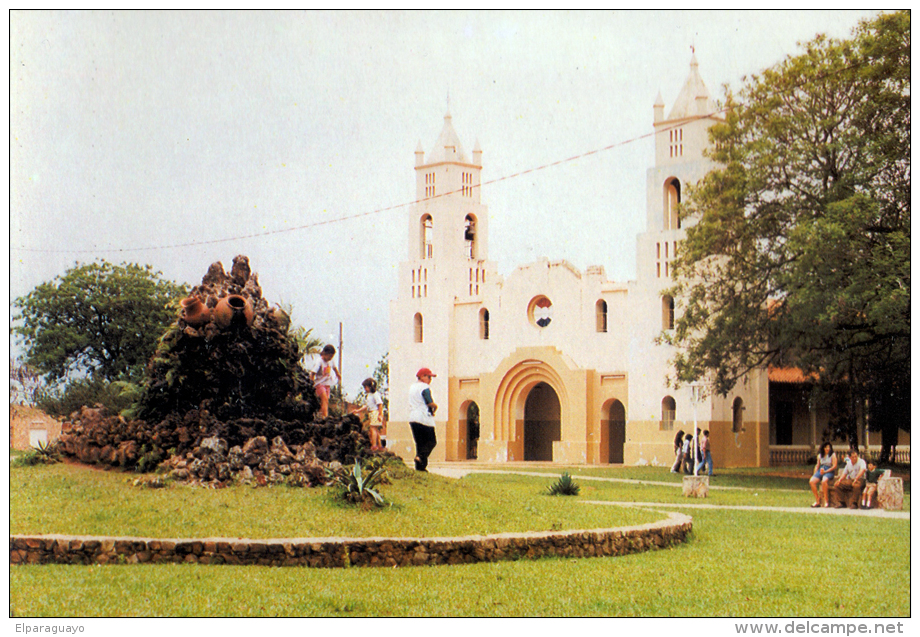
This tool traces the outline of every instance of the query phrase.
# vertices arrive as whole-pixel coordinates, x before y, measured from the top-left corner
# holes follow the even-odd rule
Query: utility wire
[[[200,240],[155,246],[126,248],[70,249],[31,248],[27,247],[11,246],[11,250],[41,253],[106,253],[133,252],[171,249],[231,242],[299,231],[320,226],[361,218],[407,207],[460,193],[465,189],[461,188],[455,190],[412,201],[372,210],[294,226],[217,239]],[[686,119],[675,125],[573,156],[486,181],[470,187],[477,188],[506,181],[580,159],[635,142],[683,125],[690,121],[716,116],[721,110],[709,114],[696,116]]]
[[[424,202],[461,193],[465,188],[455,190],[412,201],[372,210],[294,226],[218,239],[200,240],[155,246],[131,248],[105,248],[76,250],[72,249],[54,249],[11,246],[11,250],[26,252],[45,253],[117,253],[172,249],[231,242],[282,234],[365,217],[408,207]],[[471,188],[477,188],[506,181],[624,146],[685,125],[689,122],[710,118],[715,118],[726,113],[729,109],[723,108],[712,112],[683,119],[673,125],[600,148],[483,182]],[[809,78],[778,92],[783,93],[795,91],[816,80],[821,80],[844,71],[853,70],[861,66],[868,66],[870,62],[855,62],[831,73],[823,73],[813,78]],[[882,55],[909,50],[909,46],[900,46],[882,52]]]

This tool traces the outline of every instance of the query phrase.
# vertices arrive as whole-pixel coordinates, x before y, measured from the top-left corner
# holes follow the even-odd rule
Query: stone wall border
[[[456,564],[537,558],[551,556],[575,558],[623,555],[671,546],[685,541],[692,530],[692,517],[671,511],[665,520],[637,526],[603,529],[492,534],[456,537],[411,538],[407,537],[246,539],[235,538],[165,539],[129,537],[51,535],[10,535],[10,565],[33,564],[104,564],[181,563],[340,568],[353,566],[386,567]]]

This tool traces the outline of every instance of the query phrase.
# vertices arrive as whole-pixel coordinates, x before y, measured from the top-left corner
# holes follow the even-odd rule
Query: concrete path
[[[882,509],[857,510],[842,508],[781,507],[761,506],[727,505],[718,505],[701,503],[683,502],[664,503],[660,502],[641,502],[584,500],[584,503],[605,505],[626,506],[655,509],[666,508],[681,508],[726,510],[759,511],[789,513],[807,513],[819,515],[838,515],[864,517],[872,517],[910,520],[910,511],[889,511]]]
[[[472,473],[482,473],[505,474],[538,477],[559,478],[560,472],[519,471],[506,469],[472,468],[467,466],[455,467],[447,465],[437,465],[431,464],[428,468],[429,472],[449,478],[461,478]],[[682,488],[682,483],[659,481],[580,475],[572,475],[579,480],[638,484]],[[709,484],[710,490],[734,490],[739,491],[756,490],[750,487],[726,486]],[[770,489],[773,491],[798,492],[798,489]]]
[[[860,510],[828,508],[813,508],[809,506],[797,507],[784,507],[729,505],[722,505],[688,502],[638,502],[585,500],[585,503],[657,509],[666,508],[687,508],[802,513],[825,515],[837,515],[910,520],[910,511],[889,511],[882,509]],[[458,479],[473,473],[505,474],[555,478],[559,478],[559,472],[518,471],[507,469],[497,469],[460,466],[449,464],[428,465],[429,472],[446,477]],[[682,483],[579,475],[577,480],[611,482],[637,484],[682,488]],[[750,487],[722,486],[710,484],[710,490],[756,490]],[[801,492],[807,495],[807,490],[783,489],[766,489],[759,486],[758,491],[766,491]]]

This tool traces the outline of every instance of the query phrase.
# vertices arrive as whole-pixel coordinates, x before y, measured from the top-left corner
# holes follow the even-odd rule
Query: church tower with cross
[[[432,381],[437,441],[431,461],[547,461],[576,464],[670,464],[675,431],[693,429],[692,414],[697,414],[699,427],[713,430],[714,451],[724,464],[757,465],[765,463],[767,422],[765,378],[751,377],[730,397],[694,397],[689,387],[674,389],[667,384],[673,350],[655,339],[674,325],[674,301],[665,293],[672,284],[671,263],[685,233],[679,207],[683,189],[705,175],[710,166],[704,155],[708,127],[720,117],[703,80],[694,53],[687,78],[668,114],[660,94],[652,107],[656,161],[647,171],[646,229],[637,239],[637,279],[624,282],[609,281],[602,265],[580,270],[564,260],[542,259],[499,275],[488,253],[489,210],[482,202],[483,153],[477,141],[469,155],[455,130],[449,106],[440,134],[432,147],[417,146],[414,163],[417,201],[406,216],[408,256],[399,266],[398,295],[390,305],[390,415],[386,446],[408,461],[415,455],[405,395],[420,368],[429,368],[438,376]]]

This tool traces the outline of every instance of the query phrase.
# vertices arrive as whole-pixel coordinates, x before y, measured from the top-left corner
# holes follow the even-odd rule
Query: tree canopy
[[[845,421],[837,427],[855,441],[857,413],[868,413],[871,427],[888,432],[909,426],[910,342],[910,14],[904,10],[859,23],[850,39],[840,40],[819,36],[802,46],[804,51],[745,81],[736,95],[727,89],[724,120],[710,127],[710,156],[716,167],[687,193],[680,212],[689,223],[673,268],[678,312],[674,331],[662,338],[680,347],[674,360],[677,383],[707,378],[715,391],[724,395],[749,371],[770,366],[795,366],[818,379],[818,387],[846,389]]]
[[[184,296],[185,288],[163,278],[148,265],[126,264],[116,265],[103,261],[86,264],[77,264],[50,282],[42,283],[27,295],[14,300],[14,305],[20,312],[14,319],[13,332],[21,338],[25,348],[25,363],[54,382],[72,375],[87,375],[100,380],[138,380],[160,337],[176,318],[179,299]]]

